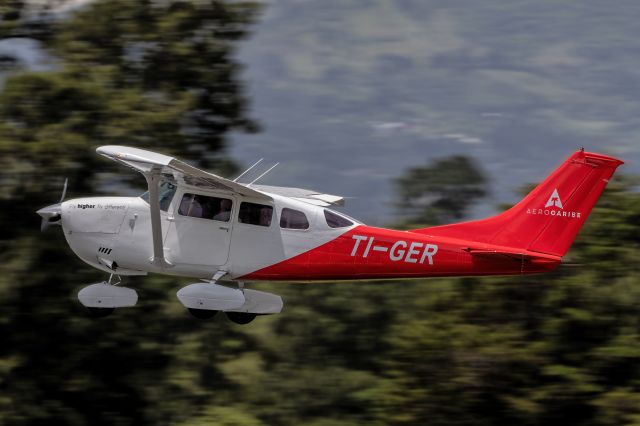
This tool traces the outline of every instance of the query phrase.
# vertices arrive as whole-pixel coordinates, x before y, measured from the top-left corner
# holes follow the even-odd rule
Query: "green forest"
[[[186,280],[155,275],[127,280],[142,296],[138,306],[99,320],[88,316],[75,297],[80,287],[106,278],[74,257],[58,227],[41,234],[36,210],[59,200],[64,178],[69,178],[69,198],[143,189],[144,179],[97,157],[94,148],[110,143],[162,150],[227,177],[239,168],[226,154],[230,132],[259,132],[259,118],[249,115],[250,100],[240,80],[241,64],[233,57],[238,41],[247,37],[265,5],[242,1],[206,1],[98,0],[71,12],[55,14],[55,1],[33,10],[23,1],[4,1],[0,6],[0,38],[27,37],[38,40],[52,62],[46,71],[24,71],[9,57],[0,58],[0,65],[6,73],[0,93],[0,259],[0,425],[299,425],[322,426],[373,425],[584,425],[603,426],[640,425],[640,204],[638,178],[619,172],[608,186],[562,266],[552,274],[521,277],[444,279],[315,284],[249,284],[253,288],[279,293],[286,303],[282,314],[262,317],[243,327],[220,316],[207,322],[191,318],[174,295]],[[396,180],[406,220],[396,226],[408,228],[467,217],[475,202],[488,192],[486,181],[469,157],[452,157],[410,170]],[[474,185],[466,185],[459,173],[473,176]]]

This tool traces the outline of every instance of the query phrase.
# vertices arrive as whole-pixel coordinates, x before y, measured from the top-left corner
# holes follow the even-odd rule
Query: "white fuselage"
[[[336,238],[359,224],[341,228],[329,228],[323,214],[323,208],[301,201],[269,193],[273,201],[253,200],[249,197],[180,185],[165,211],[161,211],[162,236],[165,260],[172,266],[164,268],[153,263],[153,247],[149,204],[142,197],[99,197],[68,200],[62,203],[61,223],[68,243],[75,254],[90,265],[107,272],[122,275],[141,275],[151,272],[208,279],[219,271],[225,271],[229,279],[234,279],[301,254]],[[195,194],[233,200],[228,221],[186,216],[180,213],[180,204],[184,194]],[[242,202],[267,204],[273,208],[273,216],[268,227],[238,221],[238,214]],[[283,207],[304,213],[309,223],[308,229],[289,229],[279,226]]]

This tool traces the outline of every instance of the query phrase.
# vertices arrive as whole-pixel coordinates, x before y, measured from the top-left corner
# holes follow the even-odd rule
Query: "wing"
[[[103,146],[96,149],[97,153],[134,169],[145,175],[151,173],[172,174],[179,180],[183,180],[186,184],[220,190],[242,195],[271,200],[269,196],[246,186],[205,171],[201,170],[173,157],[145,150],[122,146]]]
[[[178,182],[183,182],[189,185],[204,187],[265,200],[273,199],[266,194],[243,185],[191,166],[173,157],[145,150],[123,146],[103,146],[96,149],[97,153],[134,169],[143,174],[147,181],[149,192],[149,200],[151,219],[154,257],[150,260],[153,264],[163,268],[171,268],[171,264],[165,260],[162,238],[161,220],[159,204],[158,186],[163,174],[172,174]]]

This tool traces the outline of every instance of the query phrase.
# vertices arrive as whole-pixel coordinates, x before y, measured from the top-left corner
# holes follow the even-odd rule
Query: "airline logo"
[[[554,206],[563,209],[563,205],[559,196],[557,188],[553,190],[553,192],[546,204],[545,207],[546,208]]]
[[[563,204],[557,188],[556,187],[548,199],[543,209],[539,208],[527,208],[527,214],[532,215],[540,215],[557,217],[561,217],[573,219],[581,219],[581,212],[575,211],[566,211]]]

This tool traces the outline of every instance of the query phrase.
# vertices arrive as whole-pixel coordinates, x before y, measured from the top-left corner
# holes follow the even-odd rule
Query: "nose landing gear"
[[[103,318],[108,316],[112,314],[115,310],[115,308],[104,308],[86,307],[87,311],[88,312],[90,317],[95,318]]]
[[[78,296],[80,303],[88,309],[90,316],[97,318],[105,317],[113,313],[116,308],[135,306],[137,302],[138,298],[137,292],[132,289],[118,286],[121,277],[117,277],[117,282],[112,283],[113,277],[112,273],[108,281],[92,284],[80,290]]]
[[[190,314],[194,317],[200,319],[209,319],[214,317],[218,312],[217,310],[198,309],[194,308],[187,308]]]

